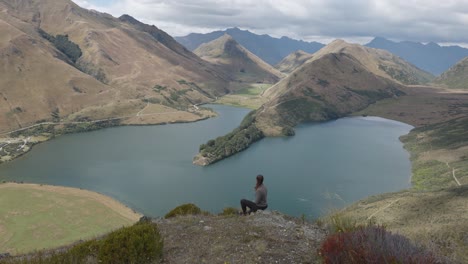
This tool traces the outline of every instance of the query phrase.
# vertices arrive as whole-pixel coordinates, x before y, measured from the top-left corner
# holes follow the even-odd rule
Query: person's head
[[[256,184],[255,189],[259,189],[257,188],[259,187],[263,184],[264,178],[264,176],[259,174],[258,176],[257,174],[256,181],[257,181]]]

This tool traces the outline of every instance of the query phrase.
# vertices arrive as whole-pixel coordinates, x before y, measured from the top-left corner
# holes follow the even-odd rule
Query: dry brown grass
[[[464,263],[468,262],[468,246],[466,242],[468,238],[468,185],[431,192],[404,191],[397,193],[379,195],[367,198],[358,202],[342,211],[342,214],[355,220],[359,223],[365,223],[371,218],[378,224],[385,225],[390,231],[402,234],[444,255]]]
[[[380,101],[359,112],[354,115],[363,115],[378,116],[407,123],[417,127],[432,124],[443,122],[457,117],[468,116],[468,92],[457,90],[450,90],[441,88],[424,86],[411,86],[401,88],[407,95],[394,99],[388,99]]]
[[[60,112],[60,118],[68,120],[78,115],[97,119],[130,115],[137,112],[142,108],[137,101],[146,98],[156,98],[161,101],[180,90],[191,89],[180,97],[182,102],[186,97],[194,103],[210,102],[214,97],[226,93],[228,86],[228,75],[217,68],[189,52],[163,32],[155,28],[150,28],[164,38],[157,40],[142,29],[106,14],[85,10],[68,0],[35,0],[31,1],[0,1],[0,54],[6,59],[0,73],[0,131],[7,131],[33,124],[39,120],[51,120],[51,114],[57,107]],[[52,35],[67,34],[70,40],[79,45],[83,53],[76,66],[68,60],[53,45],[39,35],[36,29],[39,25],[37,19],[40,14],[40,28]],[[105,75],[105,84],[77,69],[77,67],[89,71],[101,70]],[[154,85],[166,86],[168,91],[158,92],[153,90]],[[195,84],[197,88],[189,87],[180,80]],[[194,119],[189,115],[189,121]]]

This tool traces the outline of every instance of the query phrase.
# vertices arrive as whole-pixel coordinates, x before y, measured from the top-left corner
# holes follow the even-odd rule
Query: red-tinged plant
[[[430,252],[422,248],[412,244],[410,240],[403,236],[386,231],[384,227],[380,226],[367,226],[358,228],[354,231],[336,233],[328,236],[321,246],[319,253],[326,264],[333,264],[337,263],[344,264],[386,263],[393,264],[393,263],[416,264],[422,263],[429,264],[442,263]]]

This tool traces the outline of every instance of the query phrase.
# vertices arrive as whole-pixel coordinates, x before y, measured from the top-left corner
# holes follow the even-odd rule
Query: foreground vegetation
[[[390,233],[384,226],[367,225],[365,226],[358,226],[351,230],[335,233],[328,236],[322,244],[320,248],[319,253],[323,259],[323,263],[329,264],[338,263],[353,263],[357,264],[366,263],[424,263],[428,264],[443,263],[436,255],[420,246],[417,246],[404,236]]]
[[[329,234],[320,245],[319,253],[324,263],[328,264],[335,263],[352,263],[356,264],[367,263],[448,263],[447,258],[438,255],[424,247],[413,242],[403,235],[390,233],[384,225],[377,225],[372,218],[366,222],[359,222],[341,212],[337,212],[324,217],[319,223],[328,227]]]
[[[134,264],[159,263],[162,257],[163,251],[163,240],[159,232],[157,225],[147,221],[142,221],[130,227],[126,227],[113,232],[101,239],[95,239],[85,242],[79,243],[63,250],[39,252],[31,255],[20,256],[13,258],[0,259],[0,264],[21,264],[25,263],[38,264],[56,264],[69,263],[73,264],[88,263],[121,264],[136,263]]]
[[[162,219],[141,218],[137,224],[114,231],[105,236],[54,250],[42,251],[20,256],[0,258],[0,264],[47,263],[199,263],[270,263],[277,261],[288,263],[441,263],[451,263],[459,260],[428,247],[414,242],[403,235],[393,233],[384,225],[378,224],[374,218],[361,221],[342,212],[329,215],[312,224],[302,219],[287,216],[277,212],[261,211],[246,217],[238,214],[236,208],[225,208],[219,215],[211,215],[193,204],[183,204],[173,209]]]

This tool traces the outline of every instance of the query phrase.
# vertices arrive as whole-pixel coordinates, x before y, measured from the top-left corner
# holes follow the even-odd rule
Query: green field
[[[236,83],[231,85],[230,89],[236,92],[224,96],[218,99],[215,103],[220,104],[233,106],[242,107],[253,109],[258,109],[262,104],[266,102],[266,99],[261,97],[261,94],[267,89],[273,85],[269,84],[262,84],[254,83],[250,84],[244,83]]]
[[[36,250],[52,248],[66,245],[82,239],[89,239],[106,233],[115,229],[133,224],[138,220],[139,216],[130,209],[105,196],[87,191],[61,187],[6,183],[8,184],[0,184],[0,253],[5,252],[12,254],[26,253]]]

